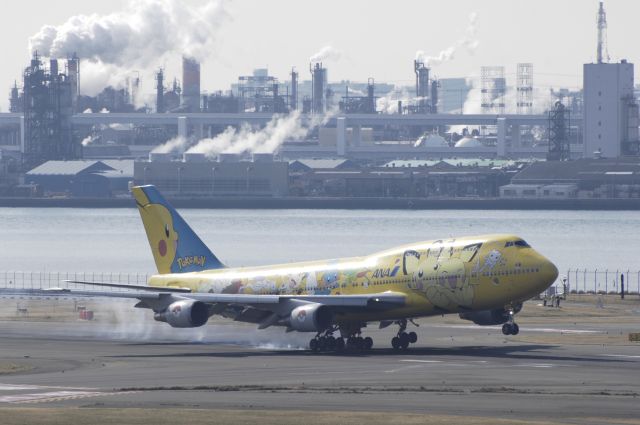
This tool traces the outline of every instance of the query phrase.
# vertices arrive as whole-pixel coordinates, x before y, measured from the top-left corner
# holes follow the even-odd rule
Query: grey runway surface
[[[264,348],[215,342],[193,343],[162,340],[111,339],[107,336],[91,337],[91,323],[8,322],[0,322],[0,357],[2,361],[32,367],[28,371],[0,376],[0,407],[25,406],[171,407],[373,411],[393,411],[525,419],[563,419],[570,423],[602,423],[602,418],[633,421],[638,419],[640,390],[640,349],[639,345],[567,344],[562,345],[534,343],[518,338],[528,334],[599,334],[609,332],[608,326],[529,326],[517,337],[504,337],[497,328],[428,324],[419,327],[420,341],[406,352],[396,353],[387,346],[396,329],[368,330],[375,342],[374,351],[363,354],[314,354],[304,350]]]

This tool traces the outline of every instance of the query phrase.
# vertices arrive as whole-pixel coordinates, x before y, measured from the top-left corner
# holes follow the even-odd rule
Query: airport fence
[[[87,290],[98,290],[99,288],[76,283],[64,282],[67,281],[81,281],[115,283],[137,285],[146,285],[148,280],[149,275],[136,273],[90,272],[54,272],[0,271],[0,288],[21,290],[30,289],[46,289],[57,288]],[[111,288],[111,290],[118,290],[118,288]]]
[[[622,289],[622,283],[624,282],[625,293],[634,294],[640,294],[640,271],[624,270],[598,269],[588,269],[571,269],[567,270],[566,275],[560,277],[561,282],[556,284],[557,287],[562,287],[562,280],[566,279],[565,283],[567,291],[573,293],[619,294]]]

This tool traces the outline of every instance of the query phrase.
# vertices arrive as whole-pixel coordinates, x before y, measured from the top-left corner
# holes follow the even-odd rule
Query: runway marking
[[[32,385],[18,385],[4,384],[0,384],[0,391],[6,391],[27,390],[38,389],[47,388],[45,387],[38,386]]]
[[[629,358],[640,358],[640,355],[633,355],[615,354],[603,354],[602,356],[608,357],[612,357]]]
[[[91,397],[108,393],[97,392],[75,391],[55,391],[53,392],[36,393],[9,395],[0,397],[0,403],[21,403],[42,402],[64,400],[79,398]]]
[[[15,391],[24,390],[53,389],[70,390],[89,391],[96,390],[96,388],[80,387],[73,387],[51,386],[32,385],[26,384],[4,384],[0,383],[0,391]]]
[[[414,365],[410,366],[405,366],[395,369],[387,370],[383,372],[385,373],[394,373],[400,371],[418,368],[420,368],[423,366],[421,365]]]
[[[442,363],[442,361],[440,360],[427,360],[409,359],[402,359],[401,362],[407,362],[426,363]]]
[[[525,367],[544,368],[551,368],[556,366],[555,364],[539,363],[527,363],[523,364],[516,364],[512,366],[515,367]]]

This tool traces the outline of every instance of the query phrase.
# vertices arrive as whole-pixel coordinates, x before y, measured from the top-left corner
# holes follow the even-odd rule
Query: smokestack
[[[607,37],[606,35],[607,29],[606,12],[605,12],[602,0],[599,4],[599,8],[597,20],[598,35],[597,56],[597,63],[609,62],[609,57],[607,47]]]
[[[294,67],[291,72],[291,92],[290,109],[293,110],[297,110],[298,106],[298,72],[297,72]]]
[[[163,70],[164,69],[160,68],[156,75],[156,79],[157,83],[156,88],[156,113],[164,113],[166,112],[164,100],[164,75]]]
[[[72,107],[74,113],[78,112],[77,107],[77,103],[78,97],[80,93],[80,60],[75,52],[73,55],[67,59],[67,64],[68,76],[70,83],[71,87],[71,91]]]
[[[200,64],[197,60],[183,56],[182,68],[183,68],[182,94],[183,100],[183,106],[190,112],[200,112]]]
[[[418,102],[418,113],[427,113],[427,101],[429,90],[429,68],[425,66],[424,62],[415,59],[414,64],[414,69],[416,76],[416,95]]]
[[[311,64],[312,84],[312,111],[315,113],[324,113],[325,109],[325,86],[327,78],[326,77],[326,69],[322,67],[322,63]]]

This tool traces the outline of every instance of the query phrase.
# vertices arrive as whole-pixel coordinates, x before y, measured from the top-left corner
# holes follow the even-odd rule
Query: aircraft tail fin
[[[166,200],[153,185],[132,187],[132,192],[137,204],[159,274],[172,273],[181,273],[223,268],[224,266],[202,241],[172,206]]]

